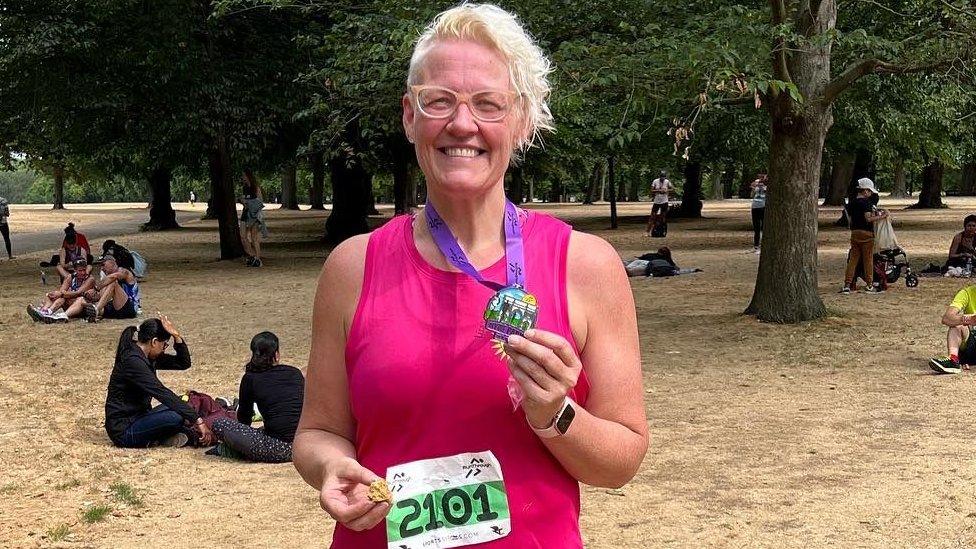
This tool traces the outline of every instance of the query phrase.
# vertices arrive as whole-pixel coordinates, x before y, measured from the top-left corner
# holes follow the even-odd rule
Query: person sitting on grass
[[[948,356],[932,358],[929,366],[938,373],[958,373],[964,368],[969,370],[969,365],[976,364],[976,337],[970,337],[971,333],[970,327],[976,325],[976,285],[970,285],[958,291],[941,319],[942,324],[948,327],[947,336],[947,346]]]
[[[186,370],[192,366],[187,344],[173,323],[163,314],[156,318],[146,319],[139,327],[129,326],[122,331],[116,351],[115,361],[109,380],[105,405],[105,429],[113,445],[124,448],[142,448],[158,445],[177,447],[185,446],[189,440],[187,424],[194,427],[202,445],[213,444],[213,433],[196,411],[160,381],[157,375],[157,370]],[[175,355],[165,353],[171,337],[174,343]],[[162,404],[154,408],[149,407],[152,397]]]
[[[87,260],[78,258],[75,263],[70,277],[64,280],[59,289],[46,294],[44,303],[40,307],[28,306],[27,312],[32,319],[45,323],[58,322],[65,322],[71,318],[79,317],[83,314],[85,302],[83,295],[90,290],[94,288],[95,282],[88,269]],[[59,315],[58,311],[63,308],[64,312]]]
[[[946,267],[959,267],[964,268],[968,263],[976,261],[976,215],[971,214],[964,217],[964,230],[954,236],[951,243]]]
[[[103,318],[129,319],[137,316],[140,303],[139,285],[135,276],[130,270],[119,266],[114,256],[106,255],[99,260],[102,265],[103,278],[95,283],[95,288],[85,294],[86,303],[84,307],[85,315],[89,322],[96,322]]]
[[[63,230],[65,234],[59,254],[59,262],[56,267],[62,279],[70,278],[71,274],[68,269],[71,268],[78,259],[85,259],[90,262],[91,256],[90,245],[85,235],[76,231],[74,227],[74,223],[68,223],[67,227]]]
[[[213,421],[213,431],[223,444],[211,450],[207,454],[242,458],[251,461],[271,463],[291,462],[292,456],[292,443],[301,414],[304,395],[304,375],[297,368],[279,363],[280,358],[279,341],[275,334],[266,331],[253,336],[250,345],[252,355],[240,383],[237,422],[222,418]],[[263,431],[250,426],[254,417],[254,404],[256,404],[264,421]]]

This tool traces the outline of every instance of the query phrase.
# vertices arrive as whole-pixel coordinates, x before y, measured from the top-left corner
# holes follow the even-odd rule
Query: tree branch
[[[792,82],[788,67],[786,55],[786,46],[785,39],[781,36],[774,39],[771,55],[772,55],[773,72],[776,79],[786,82]],[[786,9],[784,0],[770,0],[771,14],[772,23],[774,27],[778,27],[786,22]]]
[[[863,59],[851,64],[839,75],[830,82],[825,88],[822,100],[827,103],[831,103],[843,92],[859,79],[870,74],[906,74],[930,71],[953,64],[957,57],[940,59],[927,63],[915,65],[900,65],[887,62],[877,59]]]

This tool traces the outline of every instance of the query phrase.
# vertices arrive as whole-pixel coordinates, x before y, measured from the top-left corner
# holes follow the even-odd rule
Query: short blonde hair
[[[439,14],[424,31],[418,39],[411,57],[407,82],[409,86],[419,84],[420,72],[425,56],[439,40],[467,40],[486,46],[499,52],[507,66],[513,88],[520,98],[517,109],[523,124],[515,147],[517,152],[523,152],[539,142],[541,130],[554,131],[553,118],[547,102],[551,91],[547,76],[552,70],[550,61],[522,26],[514,15],[497,6],[490,4],[464,3]]]

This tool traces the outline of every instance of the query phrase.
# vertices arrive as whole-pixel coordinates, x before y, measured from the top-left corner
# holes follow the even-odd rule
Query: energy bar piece
[[[368,491],[368,499],[375,502],[387,501],[392,503],[393,499],[392,494],[385,479],[379,479],[370,484]]]

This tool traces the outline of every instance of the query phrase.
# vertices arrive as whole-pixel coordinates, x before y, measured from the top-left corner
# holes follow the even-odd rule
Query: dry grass
[[[671,279],[632,279],[642,336],[651,448],[637,479],[620,491],[584,488],[582,524],[587,547],[963,547],[976,545],[976,467],[969,458],[976,432],[970,427],[969,406],[976,395],[972,374],[931,377],[924,361],[942,350],[944,334],[937,320],[962,281],[924,278],[916,291],[899,284],[888,295],[838,295],[848,232],[830,227],[837,210],[822,213],[820,290],[834,315],[823,322],[791,326],[766,325],[739,315],[750,297],[758,258],[751,254],[747,202],[707,203],[705,221],[673,221],[667,241],[680,265],[704,267],[705,273]],[[0,263],[0,418],[0,463],[5,464],[0,511],[0,547],[45,546],[53,541],[51,525],[72,523],[88,502],[104,500],[111,484],[123,482],[144,504],[124,507],[110,520],[71,527],[72,546],[97,547],[168,546],[323,547],[330,538],[332,523],[318,508],[317,496],[288,465],[241,464],[185,449],[121,450],[110,447],[102,426],[104,391],[121,323],[34,326],[23,313],[23,304],[41,295],[34,266],[44,253]],[[134,235],[119,240],[150,257],[151,276],[143,287],[146,310],[170,313],[186,335],[195,361],[192,370],[162,374],[173,389],[195,388],[218,396],[235,392],[251,334],[270,328],[282,338],[283,360],[302,367],[307,359],[310,305],[316,275],[327,252],[316,242],[324,214],[272,212],[267,267],[255,270],[216,260],[214,223],[194,222],[179,232]],[[972,200],[952,199],[952,210],[895,212],[896,232],[916,267],[941,258]],[[662,244],[641,236],[647,204],[622,206],[622,230],[606,232],[606,207],[555,206],[548,209],[578,227],[608,238],[625,258]],[[33,211],[37,230],[62,223],[59,213]],[[111,218],[112,212],[95,213],[86,223]]]

